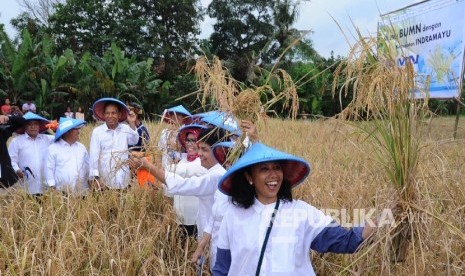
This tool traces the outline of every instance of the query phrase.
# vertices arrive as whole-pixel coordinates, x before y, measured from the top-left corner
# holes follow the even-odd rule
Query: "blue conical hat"
[[[188,134],[189,133],[194,131],[196,138],[198,135],[202,130],[207,128],[207,127],[202,125],[196,124],[189,124],[191,125],[186,125],[182,127],[179,129],[177,137],[178,141],[185,150],[186,148],[186,146],[185,141]]]
[[[239,128],[237,119],[231,114],[223,112],[217,111],[206,115],[200,119],[204,122],[219,128],[221,128],[227,131],[232,134],[238,135],[239,136],[241,135],[241,131]]]
[[[185,115],[185,117],[183,121],[184,124],[190,124],[192,120],[192,116],[190,112],[183,106],[182,105],[178,105],[165,110],[162,117],[162,121],[169,122],[169,118],[168,114],[171,113],[175,113]]]
[[[48,119],[44,118],[37,114],[29,111],[28,113],[27,111],[27,113],[23,115],[23,118],[27,121],[32,120],[36,120],[43,121],[47,123],[51,122]]]
[[[227,158],[228,153],[231,148],[233,148],[235,143],[230,141],[226,141],[228,142],[220,142],[213,145],[212,150],[214,156],[218,163],[223,165],[225,162]]]
[[[213,111],[209,111],[195,114],[192,115],[192,119],[194,123],[201,123],[203,118],[207,116],[211,115],[215,113],[219,113],[221,111],[216,111],[217,110]]]
[[[62,117],[59,120],[59,125],[55,134],[55,142],[59,140],[63,135],[72,129],[77,128],[79,128],[85,125],[87,123],[83,120]]]
[[[34,120],[38,120],[40,124],[39,127],[39,132],[42,132],[46,130],[47,129],[46,124],[48,124],[50,121],[47,119],[35,113],[28,111],[27,113],[23,115],[23,119],[24,118],[26,122],[29,121]],[[24,127],[20,127],[22,128],[16,130],[16,133],[20,134],[24,134],[25,133],[25,129]]]
[[[244,155],[237,160],[220,180],[218,186],[221,192],[229,196],[230,194],[231,185],[235,185],[231,182],[235,173],[242,173],[242,169],[259,163],[268,162],[272,162],[279,161],[283,170],[283,177],[290,183],[292,187],[295,187],[301,183],[310,174],[310,165],[303,159],[287,153],[282,152],[261,143],[254,143],[244,154]]]
[[[102,98],[98,100],[93,104],[92,111],[93,113],[96,118],[102,121],[105,121],[104,110],[105,104],[110,103],[108,102],[114,103],[121,106],[122,108],[121,110],[122,114],[121,119],[120,117],[119,122],[122,122],[126,120],[129,113],[129,110],[127,106],[121,101],[117,99],[113,98]]]

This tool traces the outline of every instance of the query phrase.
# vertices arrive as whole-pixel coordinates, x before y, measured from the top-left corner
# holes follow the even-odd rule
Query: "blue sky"
[[[351,21],[366,35],[375,34],[379,15],[419,2],[421,0],[315,0],[302,2],[299,19],[295,26],[298,30],[309,30],[313,31],[308,37],[313,41],[315,49],[324,57],[329,57],[332,50],[337,55],[346,56],[350,45],[345,41],[344,36],[334,20],[336,20],[341,27],[345,35],[350,38],[354,32],[354,28]],[[15,35],[13,29],[9,23],[10,19],[18,15],[22,9],[16,0],[2,0],[2,4],[0,8],[0,23],[5,24],[6,29],[10,36]],[[201,24],[202,32],[202,37],[207,37],[212,31],[213,20],[208,18]],[[200,0],[205,7],[212,1],[210,0]]]

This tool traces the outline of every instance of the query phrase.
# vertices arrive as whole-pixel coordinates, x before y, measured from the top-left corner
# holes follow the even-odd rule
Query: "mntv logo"
[[[414,64],[418,64],[419,58],[419,54],[415,55],[417,56],[413,55],[403,57],[399,57],[397,61],[398,61],[398,66],[403,66],[407,63],[405,62],[410,62]]]

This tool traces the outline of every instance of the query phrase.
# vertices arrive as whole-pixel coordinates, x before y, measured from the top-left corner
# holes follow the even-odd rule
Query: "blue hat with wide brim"
[[[84,127],[83,126],[87,123],[83,120],[62,117],[59,120],[59,124],[56,132],[54,142],[58,141],[63,135],[72,129]]]
[[[190,124],[192,121],[192,115],[184,106],[180,105],[178,105],[165,110],[163,114],[162,119],[163,121],[169,123],[169,113],[173,113],[185,115],[185,116],[183,119],[183,124]]]
[[[243,169],[253,165],[265,162],[280,162],[283,172],[283,178],[287,180],[291,185],[292,189],[303,182],[310,172],[310,165],[303,159],[287,153],[285,153],[260,143],[254,143],[227,171],[225,175],[220,180],[218,186],[221,192],[227,195],[230,195],[231,186],[235,184],[232,182],[233,176],[237,173],[243,173]]]
[[[199,124],[202,122],[202,118],[206,117],[207,116],[211,115],[215,113],[219,113],[221,111],[216,111],[216,110],[214,111],[210,111],[194,114],[192,116],[193,122]]]
[[[121,101],[117,99],[113,98],[102,98],[98,100],[93,104],[92,111],[93,113],[96,118],[102,121],[105,121],[105,117],[104,115],[105,111],[104,109],[106,104],[109,103],[113,103],[118,105],[122,107],[121,108],[120,110],[122,114],[118,122],[122,122],[126,120],[129,113],[129,110],[127,106]]]
[[[213,145],[212,150],[214,156],[218,163],[222,165],[226,162],[227,156],[230,150],[230,149],[234,147],[235,143],[230,141],[226,141],[228,142],[220,142]]]
[[[237,120],[232,114],[219,111],[215,111],[202,117],[201,121],[203,122],[222,129],[227,131],[232,134],[240,136],[241,135],[241,131],[239,127],[238,126],[238,122]]]
[[[186,143],[185,143],[188,133],[194,133],[194,134],[196,137],[197,138],[199,134],[202,130],[207,128],[207,127],[202,125],[196,124],[189,124],[191,125],[186,125],[179,129],[178,133],[177,138],[179,142],[184,149],[186,149]]]
[[[27,113],[23,115],[23,117],[27,124],[27,121],[29,121],[35,120],[39,121],[39,132],[42,132],[46,130],[47,129],[46,125],[51,122],[49,120],[35,113],[28,111]],[[20,134],[24,134],[25,132],[25,127],[21,127],[21,128],[16,130],[17,133]]]

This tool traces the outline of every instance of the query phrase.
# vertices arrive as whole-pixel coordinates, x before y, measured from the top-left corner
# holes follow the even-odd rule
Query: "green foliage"
[[[5,31],[4,26],[3,24],[0,24],[0,58],[6,62],[11,63],[14,61],[16,54],[14,46],[12,42]],[[4,70],[3,69],[3,65],[0,69]]]
[[[218,20],[210,40],[204,39],[197,48],[199,24],[203,17],[203,11],[198,0],[176,1],[148,1],[137,0],[95,1],[69,0],[57,4],[45,26],[26,13],[13,20],[15,26],[22,34],[16,48],[4,32],[0,31],[1,59],[0,76],[1,94],[8,94],[15,103],[31,96],[40,107],[58,116],[68,105],[74,108],[81,105],[85,110],[96,99],[103,96],[118,97],[126,101],[139,101],[151,114],[160,113],[165,107],[173,105],[175,100],[181,98],[179,103],[190,106],[196,99],[189,95],[199,88],[191,72],[191,61],[194,54],[206,55],[210,59],[217,55],[244,89],[249,86],[259,86],[264,83],[271,68],[287,70],[296,83],[302,112],[330,116],[339,113],[342,106],[330,96],[330,85],[333,78],[331,65],[338,61],[333,58],[326,60],[317,54],[309,39],[303,39],[306,33],[292,27],[298,17],[300,1],[283,0],[267,1],[239,0],[235,1],[213,0],[208,9],[209,15]],[[278,84],[272,82],[273,88],[279,90]],[[276,110],[283,109],[278,103]],[[200,107],[194,104],[192,110]]]
[[[268,64],[274,62],[279,58],[284,61],[293,59],[293,51],[291,46],[297,43],[302,38],[304,33],[292,27],[298,16],[298,9],[302,1],[278,0],[272,1],[260,0],[256,1],[244,0],[235,1],[213,0],[208,8],[209,16],[218,20],[214,26],[214,32],[211,36],[211,52],[223,60],[230,61],[229,69],[233,77],[240,82],[253,82],[255,65],[261,62]],[[307,46],[312,44],[303,43]]]
[[[48,36],[44,36],[39,40],[31,36],[27,29],[23,29],[22,42],[17,51],[10,51],[5,42],[6,51],[2,49],[2,60],[1,81],[6,87],[4,94],[8,94],[14,103],[19,103],[29,98],[34,100],[39,111],[45,111],[55,118],[63,114],[67,106],[75,107],[79,106],[88,107],[98,98],[105,96],[110,96],[129,101],[140,101],[144,98],[148,104],[156,93],[162,81],[157,78],[153,70],[153,59],[149,58],[143,61],[138,61],[134,58],[127,58],[124,52],[113,43],[110,51],[106,51],[103,57],[93,56],[89,53],[85,53],[80,59],[71,49],[65,49],[62,55],[56,55],[53,41]]]
[[[196,35],[200,33],[199,24],[203,16],[197,0],[178,1],[174,0],[166,1],[119,0],[113,1],[96,1],[70,0],[56,6],[56,11],[50,18],[49,32],[57,38],[57,46],[60,52],[69,47],[79,56],[87,52],[101,57],[113,42],[130,56],[135,56],[137,60],[144,60],[152,57],[156,63],[163,63],[164,70],[160,73],[166,78],[174,78],[179,72],[183,72],[182,62],[188,58],[192,49],[197,42]]]
[[[114,44],[111,45],[111,51],[107,51],[103,57],[92,56],[89,52],[84,54],[76,68],[77,80],[76,100],[83,106],[90,106],[93,101],[102,96],[108,96],[118,98],[124,101],[135,101],[147,106],[153,99],[154,95],[159,93],[158,89],[162,81],[158,79],[153,71],[153,59],[149,58],[147,60],[138,62],[135,58],[126,58],[124,52]]]
[[[297,63],[293,63],[291,67],[286,70],[292,76],[294,80],[301,80],[300,83],[297,83],[298,89],[297,89],[299,97],[301,101],[300,106],[301,113],[309,113],[315,115],[322,115],[322,107],[321,103],[323,94],[325,91],[320,89],[322,88],[321,83],[323,80],[323,76],[320,71],[318,67],[311,63],[295,62]]]
[[[213,0],[208,8],[208,12],[209,16],[217,20],[214,26],[214,31],[210,38],[212,45],[212,53],[224,60],[230,60],[234,61],[230,70],[233,77],[240,82],[245,82],[257,61],[261,52],[267,45],[274,34],[274,30],[271,6],[270,1],[264,0],[248,1],[250,0],[239,1]]]

